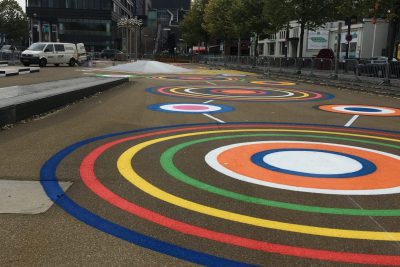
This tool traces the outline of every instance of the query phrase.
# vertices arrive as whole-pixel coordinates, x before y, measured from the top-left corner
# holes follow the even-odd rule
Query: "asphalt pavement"
[[[400,99],[356,91],[278,80],[267,81],[256,75],[226,70],[210,70],[201,65],[183,64],[193,70],[193,74],[141,75],[84,68],[54,67],[42,68],[40,72],[21,76],[0,78],[0,87],[19,86],[82,77],[124,75],[131,78],[129,82],[42,115],[0,129],[0,180],[20,182],[40,181],[44,191],[54,203],[45,212],[36,214],[0,212],[0,232],[4,240],[0,244],[0,266],[191,266],[195,265],[224,266],[317,266],[400,265],[400,163]],[[59,182],[71,184],[69,188],[59,186]]]

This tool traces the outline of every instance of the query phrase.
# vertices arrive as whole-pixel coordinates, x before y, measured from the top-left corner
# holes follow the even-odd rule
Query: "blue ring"
[[[76,150],[88,144],[110,138],[141,132],[182,127],[207,126],[217,126],[223,123],[204,123],[200,124],[184,124],[163,126],[129,131],[105,135],[84,140],[69,146],[60,151],[49,159],[42,167],[40,171],[40,181],[43,188],[49,198],[62,209],[78,220],[101,231],[136,245],[150,249],[154,251],[194,263],[202,264],[208,266],[253,266],[248,264],[237,262],[184,248],[149,237],[111,222],[95,214],[80,206],[68,197],[60,185],[56,173],[57,168],[61,161]],[[231,122],[223,125],[250,125],[254,124],[267,125],[284,125],[326,127],[341,129],[345,129],[344,127],[335,125],[288,123],[264,122]],[[400,134],[400,131],[393,131],[356,127],[353,129],[364,130],[372,130],[376,132],[398,134]]]
[[[66,195],[64,190],[60,186],[56,173],[57,168],[63,159],[81,147],[94,142],[113,137],[129,134],[147,131],[177,127],[180,125],[159,127],[131,131],[106,135],[92,138],[76,143],[67,147],[56,154],[47,161],[42,167],[40,173],[40,180],[41,184],[49,198],[61,208],[72,216],[81,221],[101,231],[109,234],[136,245],[187,261],[208,266],[255,266],[231,260],[188,249],[153,238],[142,234],[114,223],[99,216],[82,207],[76,203]],[[194,126],[195,124],[185,126]]]
[[[213,104],[205,104],[201,103],[202,105],[206,105],[215,106],[221,108],[220,110],[212,111],[201,111],[197,112],[181,111],[165,110],[161,108],[161,106],[166,105],[180,104],[187,105],[195,105],[200,103],[188,103],[176,102],[174,103],[167,103],[155,104],[148,106],[148,109],[159,112],[175,113],[194,114],[200,114],[207,113],[205,114],[221,113],[230,112],[235,110],[235,108],[229,106],[218,104],[219,105]]]
[[[357,107],[345,107],[344,109],[348,111],[361,112],[380,113],[382,113],[382,110],[373,108]]]
[[[259,166],[275,172],[279,172],[287,174],[306,177],[317,178],[351,178],[358,177],[370,174],[376,171],[376,165],[371,162],[367,160],[353,155],[331,151],[324,150],[308,149],[275,149],[273,150],[268,150],[257,153],[252,156],[251,159],[252,162]],[[271,154],[286,151],[305,151],[320,152],[334,154],[350,158],[359,162],[362,166],[361,170],[349,173],[339,174],[315,174],[293,171],[273,166],[267,163],[263,160],[265,156]]]

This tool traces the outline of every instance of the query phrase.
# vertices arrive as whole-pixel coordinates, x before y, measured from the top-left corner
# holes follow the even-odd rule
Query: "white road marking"
[[[39,181],[24,181],[4,180],[0,180],[0,214],[38,214],[46,212],[54,203],[48,198],[41,185]],[[60,185],[65,192],[73,183],[67,182],[60,182]]]
[[[212,102],[216,100],[210,100],[205,102],[202,104],[207,104]]]
[[[206,81],[208,84],[216,86],[218,84],[213,83],[209,81]]]
[[[349,120],[345,126],[345,127],[349,127],[358,119],[359,115],[356,115],[354,116]]]
[[[203,113],[203,115],[216,121],[222,123],[227,123],[223,121],[210,115],[206,113]]]

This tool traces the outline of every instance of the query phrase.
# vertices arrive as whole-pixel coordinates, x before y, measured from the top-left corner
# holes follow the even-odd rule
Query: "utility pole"
[[[343,28],[342,22],[339,22],[338,27],[337,44],[336,54],[335,61],[335,73],[331,76],[333,79],[337,79],[338,78],[339,62],[340,56],[341,44],[342,26]]]

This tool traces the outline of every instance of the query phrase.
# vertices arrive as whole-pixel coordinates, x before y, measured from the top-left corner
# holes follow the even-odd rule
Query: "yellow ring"
[[[124,152],[119,158],[117,164],[118,170],[125,179],[138,188],[148,194],[154,197],[174,205],[193,211],[211,216],[245,224],[283,231],[330,237],[370,240],[395,241],[400,241],[400,232],[387,232],[365,231],[351,230],[310,226],[282,222],[264,219],[235,213],[218,209],[193,202],[187,200],[168,193],[156,187],[145,180],[145,179],[135,172],[132,166],[132,160],[135,155],[147,147],[165,141],[181,138],[200,135],[223,133],[252,132],[292,132],[313,133],[339,135],[351,136],[399,142],[400,140],[387,138],[362,135],[356,134],[306,130],[257,129],[242,129],[238,130],[230,130],[208,131],[182,134],[155,139],[138,144]]]

